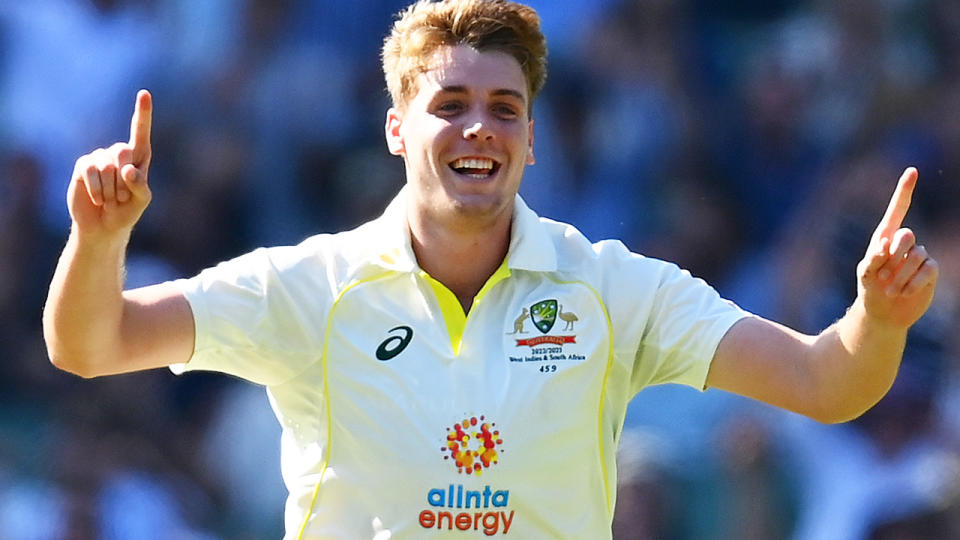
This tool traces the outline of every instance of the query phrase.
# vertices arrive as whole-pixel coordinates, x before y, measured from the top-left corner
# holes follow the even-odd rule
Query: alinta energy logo
[[[498,463],[499,457],[498,449],[503,443],[499,430],[495,430],[495,423],[485,422],[485,416],[475,417],[462,419],[447,429],[446,445],[440,448],[445,460],[452,460],[460,473],[481,475],[484,469]]]
[[[508,509],[510,492],[505,489],[494,489],[489,484],[477,489],[462,484],[430,489],[427,493],[426,500],[430,507],[421,511],[417,519],[422,528],[428,529],[470,531],[481,531],[487,536],[509,533],[514,517],[514,511]],[[459,421],[447,428],[446,442],[441,448],[444,460],[452,461],[459,474],[481,477],[483,471],[499,463],[503,441],[495,423],[489,421],[483,416],[472,416]]]

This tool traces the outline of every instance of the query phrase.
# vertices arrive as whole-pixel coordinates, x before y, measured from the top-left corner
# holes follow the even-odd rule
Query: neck
[[[476,295],[501,264],[506,256],[510,240],[512,208],[506,218],[495,220],[490,226],[456,229],[435,224],[431,225],[411,215],[409,221],[413,251],[420,267],[432,277],[441,283],[457,296],[466,314],[469,310]]]

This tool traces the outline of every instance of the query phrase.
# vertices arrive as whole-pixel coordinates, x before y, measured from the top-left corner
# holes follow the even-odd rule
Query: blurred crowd
[[[935,305],[911,332],[900,376],[886,399],[857,421],[830,427],[720,392],[664,386],[647,389],[632,402],[622,436],[616,539],[770,539],[823,540],[960,538],[960,129],[960,3],[953,0],[541,0],[528,2],[540,11],[551,52],[547,87],[534,106],[537,164],[528,169],[520,194],[543,215],[572,223],[593,239],[618,238],[640,253],[677,262],[745,308],[810,333],[838,319],[855,295],[855,267],[904,167],[917,165],[921,177],[907,223],[942,265]],[[47,360],[39,324],[47,286],[70,227],[64,195],[76,157],[125,138],[137,88],[150,88],[154,95],[152,204],[133,234],[126,267],[129,287],[185,276],[258,246],[296,243],[310,234],[347,229],[378,215],[404,181],[402,162],[386,152],[382,127],[388,102],[377,56],[381,40],[403,0],[34,0],[0,2],[0,538],[15,540],[244,540],[281,537],[284,496],[279,469],[279,431],[262,388],[211,373],[176,377],[165,370],[86,381],[55,370]]]

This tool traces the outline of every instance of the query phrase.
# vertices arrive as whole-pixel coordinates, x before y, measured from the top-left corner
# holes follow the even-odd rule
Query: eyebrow
[[[520,92],[516,90],[507,88],[492,90],[491,94],[495,96],[509,96],[514,97],[522,101],[526,101],[524,95]],[[442,86],[441,91],[448,93],[469,93],[467,87],[462,85],[450,85],[448,86]]]

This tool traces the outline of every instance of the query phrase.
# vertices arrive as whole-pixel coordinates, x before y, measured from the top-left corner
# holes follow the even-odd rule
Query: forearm
[[[842,318],[818,335],[810,350],[808,361],[810,373],[815,382],[816,393],[822,405],[821,421],[830,422],[848,421],[861,415],[878,402],[890,389],[896,377],[905,346],[908,327],[898,326],[870,317],[858,298]]]
[[[757,317],[746,318],[732,327],[720,342],[708,375],[707,386],[736,393],[828,423],[848,421],[862,414],[879,401],[891,386],[896,376],[905,343],[906,327],[896,328],[869,318],[858,299],[841,319],[815,336],[806,335],[774,322]]]
[[[908,329],[923,315],[932,301],[939,273],[938,265],[916,241],[913,232],[900,226],[907,211],[917,175],[915,168],[908,168],[901,177],[888,209],[873,236],[866,254],[857,267],[858,285],[857,299],[841,319],[816,336],[805,335],[773,322],[757,317],[743,319],[732,327],[718,345],[707,379],[707,386],[734,392],[829,423],[851,420],[862,414],[879,401],[893,385],[904,351]]]
[[[43,315],[44,336],[51,361],[59,368],[84,376],[94,376],[96,363],[119,353],[124,300],[122,295],[124,254],[130,233],[95,238],[83,237],[74,227],[60,258],[50,287]]]
[[[67,204],[72,220],[71,233],[57,266],[49,291],[43,318],[44,335],[51,361],[62,369],[87,377],[155,368],[188,361],[193,349],[194,335],[193,316],[187,300],[175,284],[169,282],[123,292],[123,267],[125,251],[132,230],[152,198],[147,178],[151,155],[152,96],[142,89],[138,94],[131,125],[130,141],[98,149],[78,159],[67,192]]]

